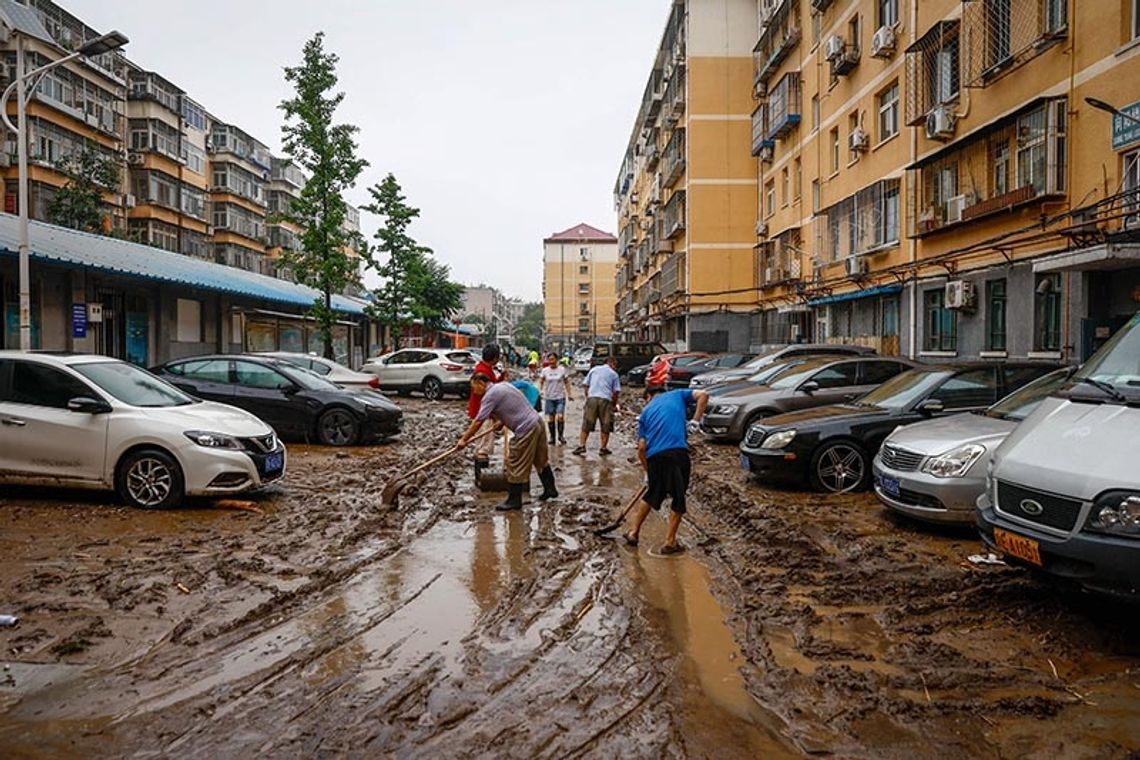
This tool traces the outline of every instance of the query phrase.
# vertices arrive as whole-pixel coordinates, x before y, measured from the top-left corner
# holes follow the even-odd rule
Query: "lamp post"
[[[128,43],[128,38],[120,32],[112,31],[88,42],[70,54],[27,72],[23,36],[17,36],[17,74],[0,97],[0,115],[6,127],[16,134],[18,158],[19,270],[19,316],[20,350],[28,352],[31,348],[31,300],[30,296],[28,186],[27,125],[26,110],[28,89],[34,90],[42,76],[49,70],[81,57],[93,57],[119,48]],[[17,97],[17,123],[13,124],[8,115],[6,105],[14,89]]]
[[[1118,108],[1107,102],[1093,97],[1084,97],[1085,102],[1094,108],[1131,121],[1140,124],[1140,119],[1122,111]]]

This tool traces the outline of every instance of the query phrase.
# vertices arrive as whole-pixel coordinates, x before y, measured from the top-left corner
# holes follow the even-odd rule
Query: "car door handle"
[[[0,424],[7,426],[16,427],[23,427],[27,424],[25,420],[18,419],[14,418],[5,418],[2,420],[0,420]]]

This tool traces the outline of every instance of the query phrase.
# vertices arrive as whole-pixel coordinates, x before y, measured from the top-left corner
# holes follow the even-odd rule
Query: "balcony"
[[[796,71],[785,74],[771,91],[768,98],[767,109],[768,126],[766,138],[770,140],[781,139],[793,130],[801,122],[801,96],[800,73]]]
[[[684,171],[686,167],[686,157],[685,130],[679,129],[673,132],[664,152],[662,163],[662,182],[664,187],[672,187]]]
[[[964,0],[962,22],[965,38],[976,42],[962,49],[962,66],[963,78],[967,87],[985,87],[1068,36],[1068,3],[1064,0],[1005,0],[1001,2],[984,2],[980,0]]]
[[[671,239],[680,235],[686,229],[686,195],[684,191],[679,191],[673,193],[661,214],[659,223],[658,236],[663,239]]]
[[[772,15],[765,25],[753,50],[756,70],[754,84],[766,84],[779,67],[788,57],[802,38],[802,31],[799,19],[799,2],[784,2]]]
[[[669,257],[665,262],[662,268],[660,283],[660,291],[663,298],[668,298],[675,294],[685,292],[685,254],[677,253]]]
[[[675,68],[663,95],[662,112],[667,124],[674,125],[679,122],[685,111],[686,83],[686,72],[682,63]]]
[[[766,136],[768,126],[767,115],[767,103],[761,103],[752,114],[752,131],[751,156],[760,157],[767,161],[772,160],[775,144],[774,140],[770,140]]]

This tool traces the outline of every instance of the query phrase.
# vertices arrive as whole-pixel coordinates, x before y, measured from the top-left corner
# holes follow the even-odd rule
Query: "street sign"
[[[1114,150],[1122,150],[1140,141],[1140,114],[1140,101],[1119,108],[1120,112],[1133,118],[1128,118],[1114,113],[1112,119],[1112,145]]]
[[[87,305],[82,303],[77,303],[72,305],[72,334],[73,338],[86,338],[88,321]]]
[[[91,323],[101,323],[103,320],[103,307],[101,303],[86,303],[87,321]]]

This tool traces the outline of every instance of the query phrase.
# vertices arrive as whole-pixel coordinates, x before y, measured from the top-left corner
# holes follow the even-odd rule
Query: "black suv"
[[[599,342],[595,344],[591,361],[591,366],[597,366],[603,364],[612,356],[617,358],[617,371],[619,375],[624,375],[632,369],[641,365],[649,364],[654,357],[669,352],[664,346],[656,342]]]

